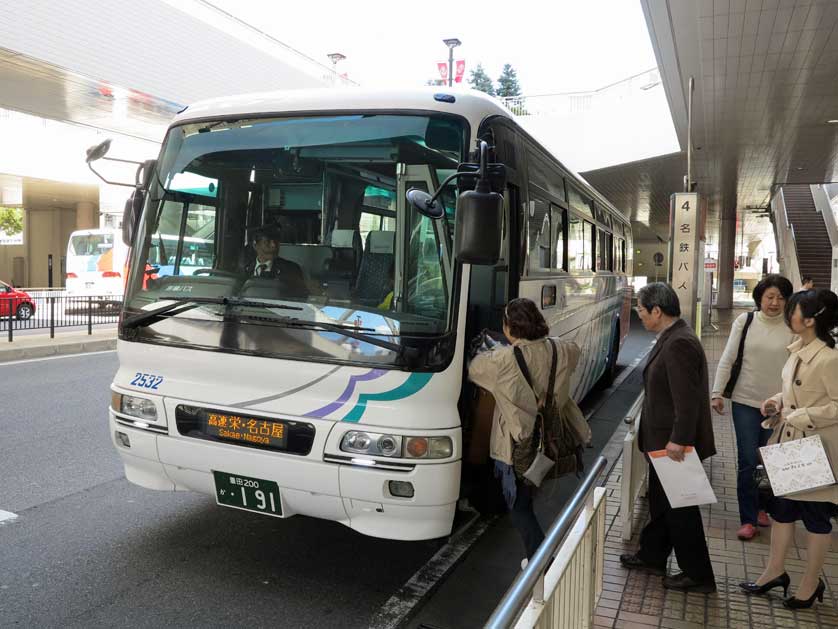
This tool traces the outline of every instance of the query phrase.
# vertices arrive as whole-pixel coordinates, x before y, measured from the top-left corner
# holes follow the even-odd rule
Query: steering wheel
[[[233,272],[219,269],[205,268],[195,270],[192,274],[193,276],[204,275],[213,276],[234,278],[238,278],[240,274]]]

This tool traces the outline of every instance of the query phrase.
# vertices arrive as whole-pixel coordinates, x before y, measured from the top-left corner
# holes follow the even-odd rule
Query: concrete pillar
[[[96,204],[89,202],[78,202],[76,205],[76,229],[94,229],[99,227],[98,217],[96,212],[97,208]]]
[[[736,212],[724,213],[720,222],[718,278],[718,291],[716,305],[718,309],[731,309],[733,300],[733,287],[736,232]]]

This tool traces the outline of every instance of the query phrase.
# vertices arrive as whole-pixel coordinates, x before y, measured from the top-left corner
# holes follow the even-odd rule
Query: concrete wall
[[[61,261],[65,256],[70,233],[76,229],[76,210],[64,209],[27,209],[27,234],[38,234],[38,238],[28,238],[24,235],[28,274],[26,284],[31,287],[46,287],[48,283],[48,255],[53,254],[53,286],[64,286],[64,276]]]
[[[634,254],[633,275],[636,277],[647,277],[647,282],[660,281],[666,281],[667,270],[668,266],[668,243],[635,241],[634,244]],[[654,257],[655,253],[661,253],[663,256],[663,260],[660,266],[656,266],[654,262]]]
[[[25,257],[25,245],[5,245],[0,247],[0,280],[17,286],[26,284],[25,271],[22,273],[15,274],[14,262],[15,258]]]

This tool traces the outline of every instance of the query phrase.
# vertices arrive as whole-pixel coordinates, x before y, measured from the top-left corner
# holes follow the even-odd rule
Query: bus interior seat
[[[279,257],[294,262],[300,266],[310,293],[316,294],[320,292],[323,279],[333,258],[333,249],[326,245],[300,244],[280,244]]]
[[[346,274],[353,279],[357,272],[363,251],[360,232],[355,229],[334,229],[326,240],[333,250],[333,258],[329,270],[332,274]]]
[[[329,234],[327,241],[331,246],[333,253],[332,259],[324,276],[324,282],[327,286],[327,291],[331,299],[349,299],[357,275],[363,249],[359,230],[352,229],[335,229]]]
[[[366,250],[362,259],[356,287],[356,298],[362,303],[376,305],[382,302],[393,286],[395,231],[370,231],[367,237]]]

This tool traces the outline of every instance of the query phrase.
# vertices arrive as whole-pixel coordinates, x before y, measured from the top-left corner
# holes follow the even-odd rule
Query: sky
[[[280,2],[276,0],[208,0],[212,4],[328,66],[327,53],[340,52],[348,58],[338,64],[338,71],[366,87],[406,87],[424,85],[428,80],[438,78],[437,62],[447,62],[448,50],[441,40],[458,37],[463,44],[455,50],[455,58],[466,61],[466,80],[479,62],[495,81],[506,62],[513,65],[525,95],[592,90],[657,66],[639,0],[553,0],[549,2],[526,0],[510,2],[463,0],[459,2],[430,0],[414,3],[374,0],[363,2],[316,0],[305,2]]]

